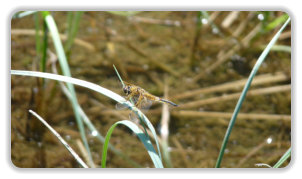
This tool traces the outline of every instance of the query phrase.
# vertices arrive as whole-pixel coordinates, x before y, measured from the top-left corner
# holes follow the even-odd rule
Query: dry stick
[[[252,29],[252,31],[246,36],[245,37],[242,41],[242,43],[244,47],[244,48],[248,47],[249,44],[252,38],[254,38],[261,29],[262,23],[260,23],[262,22],[258,23],[257,27],[256,25],[254,29]]]
[[[213,22],[221,13],[223,11],[216,11],[212,13],[211,14],[209,17],[209,21]],[[209,24],[209,23],[208,22],[208,24]]]
[[[76,153],[68,144],[52,127],[42,118],[37,114],[34,111],[30,110],[28,111],[32,114],[38,119],[53,133],[66,148],[73,156],[77,161],[83,168],[88,168],[88,167],[83,161]]]
[[[226,83],[212,86],[199,89],[190,91],[177,95],[171,97],[171,99],[182,99],[197,96],[201,94],[211,93],[218,92],[222,92],[227,90],[236,89],[241,89],[242,86],[244,86],[247,80],[247,78],[240,80]],[[289,79],[288,76],[285,75],[285,73],[279,72],[278,72],[274,74],[271,73],[267,74],[259,75],[255,77],[252,83],[253,86],[260,85],[268,83],[278,82],[285,81]]]
[[[237,44],[233,47],[227,52],[226,53],[223,51],[222,55],[217,57],[218,58],[216,62],[215,62],[211,65],[205,70],[205,73],[201,73],[196,76],[193,78],[193,82],[196,82],[201,78],[207,74],[212,72],[213,71],[219,66],[227,60],[235,53],[242,48],[240,44]],[[242,41],[243,47],[247,47],[247,46],[250,42],[251,39],[257,34],[261,27],[261,23],[259,23]]]
[[[224,118],[229,119],[232,115],[232,113],[222,112],[203,111],[183,110],[177,111],[173,110],[172,112],[171,110],[171,115],[177,117],[186,117],[183,119],[188,119],[191,117],[202,118],[200,117],[215,118]],[[291,119],[291,115],[287,115],[269,114],[249,113],[239,113],[238,117],[236,118],[241,119],[261,120],[279,120],[290,121]],[[117,112],[118,113],[124,115],[130,114],[129,113],[129,111],[118,111],[118,112],[114,110],[105,110],[100,112],[103,115],[110,115],[115,116]],[[159,115],[161,114],[160,110],[149,110],[146,114],[150,113],[154,115]]]
[[[200,111],[183,110],[181,111],[173,111],[171,112],[172,116],[183,117],[187,117],[188,119],[192,117],[198,117],[217,118],[224,118],[229,119],[232,115],[232,113],[222,112],[218,112]],[[291,119],[291,115],[281,115],[271,114],[245,113],[239,113],[237,119],[242,119],[261,120],[280,120],[289,121],[289,123]]]
[[[169,126],[170,114],[168,104],[164,103],[163,106],[162,110],[161,125],[161,131],[160,129],[161,134],[161,138],[163,141],[168,143],[169,130]],[[165,86],[164,92],[165,96],[164,94],[165,99],[168,99],[168,87],[166,84]]]
[[[238,45],[236,45],[227,52],[225,52],[225,50],[222,51],[218,53],[217,58],[218,58],[216,62],[215,62],[206,69],[204,73],[201,73],[197,75],[193,78],[193,82],[195,82],[196,83],[199,79],[203,77],[207,74],[211,72],[216,68],[223,63],[228,59],[236,52],[240,49],[240,45],[236,44]]]
[[[227,28],[237,19],[240,12],[241,11],[231,11],[228,15],[223,21],[221,25],[223,28]]]
[[[164,103],[163,106],[162,110],[161,123],[161,127],[160,131],[162,142],[162,146],[164,154],[164,158],[166,159],[167,165],[169,167],[173,167],[171,161],[169,151],[168,149],[169,145],[168,139],[169,135],[169,126],[170,114],[168,104]],[[167,81],[165,77],[165,79],[164,96],[166,100],[168,97],[168,86],[166,82]]]
[[[241,95],[241,91],[237,93],[229,94],[217,97],[214,97],[206,99],[195,101],[190,102],[183,104],[178,107],[180,109],[195,108],[204,105],[209,104],[216,103],[233,99],[237,99]],[[291,85],[280,85],[278,86],[270,87],[257,89],[251,90],[246,94],[249,96],[253,96],[257,95],[268,94],[285,91],[290,91],[291,89]]]
[[[88,163],[90,163],[90,167],[92,168],[96,168],[95,164],[93,162],[91,163],[89,158],[88,153],[83,144],[81,141],[82,140],[77,139],[76,142],[76,143],[78,146],[83,156]]]
[[[251,18],[252,18],[256,15],[255,14],[254,12],[250,12],[247,16],[247,18],[246,18],[241,22],[232,35],[235,37],[239,37],[240,35],[246,27],[246,25],[250,22]]]
[[[129,42],[130,41],[126,42],[126,43],[128,47],[139,55],[143,57],[148,60],[150,64],[154,65],[163,70],[171,74],[176,77],[180,76],[178,75],[180,74],[176,72],[176,71],[172,69],[168,66],[163,63],[160,62],[160,60],[156,60],[152,58],[154,57],[149,56],[143,51],[140,49],[139,49]]]
[[[32,36],[36,35],[36,31],[33,29],[12,29],[11,32],[12,35],[28,35]],[[92,52],[96,51],[95,50],[95,47],[91,44],[87,42],[77,38],[75,38],[74,41],[74,43],[80,46],[84,47]],[[67,36],[63,34],[59,34],[62,41],[63,39],[63,41],[67,40]],[[42,35],[43,33],[42,31],[38,31],[39,35]],[[50,36],[50,33],[48,33],[48,36]]]
[[[280,35],[279,40],[283,40],[291,37],[291,30],[284,32]]]

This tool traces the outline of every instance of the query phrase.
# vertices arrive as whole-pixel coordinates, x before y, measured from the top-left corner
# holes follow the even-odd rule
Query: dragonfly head
[[[123,92],[127,95],[129,95],[131,91],[130,92],[130,87],[129,86],[125,86],[123,89]]]

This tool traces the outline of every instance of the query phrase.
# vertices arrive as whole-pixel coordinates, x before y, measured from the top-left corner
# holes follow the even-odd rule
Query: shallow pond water
[[[86,12],[82,15],[76,38],[86,43],[75,41],[68,55],[68,60],[73,77],[98,84],[123,96],[119,82],[112,65],[115,64],[124,80],[140,86],[156,96],[165,96],[180,106],[175,108],[170,108],[168,147],[172,165],[163,162],[166,167],[197,168],[211,168],[215,165],[227,126],[244,84],[237,81],[246,79],[265,46],[271,39],[280,27],[265,33],[261,31],[262,23],[257,17],[260,12],[240,12],[230,23],[230,12],[208,12],[211,21],[201,21],[206,23],[198,25],[198,12],[189,12],[168,11],[164,12],[141,12],[131,17],[121,16],[105,12]],[[257,82],[251,86],[250,93],[245,100],[229,140],[221,166],[226,167],[254,167],[258,163],[274,165],[291,145],[291,54],[283,51],[271,51],[259,70]],[[36,119],[28,113],[29,108],[34,110],[56,129],[79,155],[83,156],[78,144],[80,136],[71,105],[57,82],[29,77],[11,76],[11,158],[14,165],[18,167],[80,167],[60,142]],[[33,15],[18,19],[13,19],[11,25],[11,69],[38,71],[40,65],[37,53],[34,32],[35,27]],[[111,125],[120,120],[128,119],[128,111],[115,111],[115,102],[97,93],[81,87],[75,87],[80,105],[100,133],[104,136]],[[143,145],[129,130],[123,127],[117,127],[110,141],[113,146],[141,167],[154,167]],[[95,165],[100,166],[103,144],[85,128]],[[160,137],[162,104],[155,104],[145,113],[157,130]],[[107,167],[138,167],[110,150],[107,159]],[[60,33],[64,35],[67,31],[67,12],[52,12]],[[281,36],[277,44],[291,46],[290,25]],[[283,12],[274,12],[269,15],[269,22],[280,16]],[[46,71],[52,73],[53,65],[48,58]],[[49,38],[49,51],[56,53],[50,37]],[[58,63],[54,64],[60,72]]]

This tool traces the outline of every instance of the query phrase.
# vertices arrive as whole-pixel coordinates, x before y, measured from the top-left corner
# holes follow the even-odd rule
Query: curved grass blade
[[[274,168],[279,168],[291,155],[291,148],[289,148],[286,152],[280,159],[273,167]]]
[[[23,12],[19,12],[15,14],[14,14],[12,18],[22,18],[29,15],[36,13],[38,11],[25,11]]]
[[[161,160],[157,154],[157,153],[153,147],[149,138],[139,129],[137,125],[130,121],[126,120],[122,121],[119,121],[112,125],[108,131],[106,136],[105,138],[105,142],[103,147],[102,160],[102,168],[106,168],[106,164],[107,152],[108,144],[112,133],[116,126],[120,124],[123,125],[127,126],[130,129],[135,133],[144,145],[148,152],[148,153],[152,160],[156,168],[163,168],[163,164],[162,164]]]
[[[85,163],[77,154],[68,144],[60,135],[60,134],[55,131],[45,120],[33,111],[31,110],[28,111],[32,114],[38,119],[53,133],[66,148],[73,156],[80,165],[84,168],[88,168],[88,167]]]
[[[152,132],[156,137],[156,133],[155,130],[152,125],[144,114],[131,103],[129,101],[125,101],[125,99],[119,95],[107,89],[93,83],[77,79],[70,77],[59,75],[48,73],[30,71],[16,70],[11,70],[11,74],[13,75],[17,75],[28,76],[46,78],[63,82],[70,83],[84,87],[85,87],[100,93],[120,103],[124,103],[126,105],[144,119],[143,121],[148,124],[148,126]],[[159,145],[157,140],[155,136],[156,143],[158,148],[159,154],[157,154],[161,160],[161,157],[159,149]]]
[[[275,35],[264,50],[258,59],[252,70],[241,94],[237,103],[231,119],[230,121],[222,143],[220,151],[216,164],[215,168],[219,168],[221,163],[226,146],[233,127],[235,123],[237,116],[241,108],[243,102],[245,98],[247,92],[249,88],[254,77],[262,63],[272,47],[274,45],[281,33],[285,28],[290,21],[290,19],[288,19],[281,28]]]
[[[71,75],[67,61],[63,47],[56,24],[53,18],[48,11],[43,11],[42,14],[45,22],[51,34],[51,35],[56,51],[62,71],[65,76],[69,76],[70,77]],[[67,82],[67,86],[72,96],[72,102],[71,100],[73,110],[75,114],[76,121],[84,144],[89,156],[90,160],[93,161],[92,158],[91,153],[86,136],[84,127],[83,122],[78,110],[77,106],[79,106],[76,95],[75,90],[73,85]]]

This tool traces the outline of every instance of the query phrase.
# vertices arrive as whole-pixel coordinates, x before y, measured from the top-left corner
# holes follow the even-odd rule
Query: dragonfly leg
[[[128,100],[128,101],[135,95],[133,94],[128,94],[130,95],[126,96],[126,100]]]
[[[139,96],[135,105],[135,106],[140,108],[141,103],[143,98],[143,95],[139,95]]]

